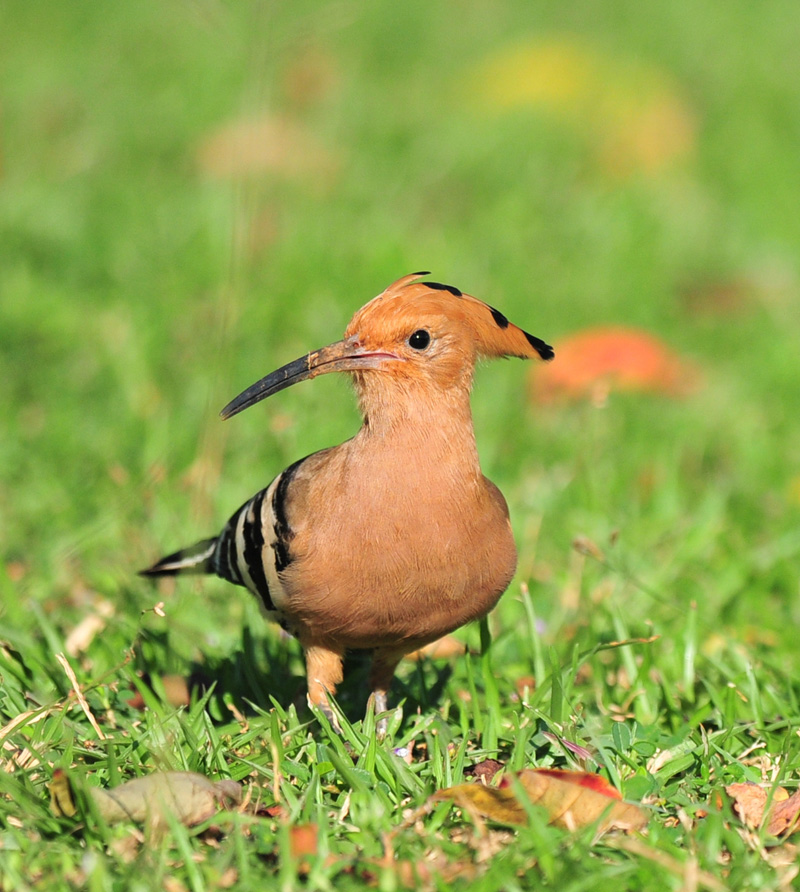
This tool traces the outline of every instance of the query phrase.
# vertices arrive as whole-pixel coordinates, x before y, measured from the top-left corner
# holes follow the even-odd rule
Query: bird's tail
[[[212,537],[201,541],[192,546],[178,551],[162,558],[150,567],[139,572],[139,575],[150,577],[184,574],[209,574],[215,572],[213,560],[218,537]]]

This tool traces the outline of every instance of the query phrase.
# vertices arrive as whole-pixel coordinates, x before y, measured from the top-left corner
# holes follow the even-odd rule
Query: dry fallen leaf
[[[768,788],[751,782],[729,784],[725,789],[732,799],[735,812],[746,825],[752,829],[760,827],[764,821],[767,804],[770,797]],[[790,796],[784,788],[778,787],[772,792],[772,799],[767,817],[766,831],[774,836],[786,836],[797,831],[800,820],[800,790]]]
[[[523,824],[527,819],[527,814],[514,789],[516,780],[533,803],[545,809],[550,822],[568,829],[573,829],[598,822],[598,832],[614,829],[629,831],[640,829],[648,822],[648,814],[638,806],[621,801],[619,793],[600,776],[585,772],[573,772],[554,769],[528,769],[504,778],[499,787],[489,787],[482,784],[465,784],[439,791],[430,798],[434,801],[450,799],[468,811],[474,812],[484,818],[502,823]]]
[[[675,398],[689,393],[698,383],[698,372],[657,338],[645,331],[621,326],[603,326],[579,331],[555,343],[556,362],[537,368],[537,374],[530,376],[532,399],[539,404],[588,399],[596,405],[603,405],[611,390],[661,393]]]
[[[502,762],[490,758],[482,761],[464,770],[464,775],[473,777],[480,781],[484,784],[488,784],[504,766]]]
[[[241,786],[237,782],[225,779],[215,782],[204,776],[193,772],[157,772],[127,782],[109,790],[86,786],[84,790],[92,798],[99,813],[109,823],[128,821],[139,823],[159,821],[167,810],[172,813],[184,824],[191,827],[208,819],[221,809],[241,802]],[[51,809],[56,816],[74,817],[77,810],[66,772],[57,769],[49,786],[51,797]]]
[[[798,829],[798,821],[800,817],[800,790],[785,800],[774,802],[770,811],[767,830],[771,834],[777,836],[789,835]]]
[[[752,828],[760,825],[763,817],[768,795],[766,789],[756,783],[746,782],[728,785],[725,789],[728,794],[733,800],[734,810],[743,822]]]

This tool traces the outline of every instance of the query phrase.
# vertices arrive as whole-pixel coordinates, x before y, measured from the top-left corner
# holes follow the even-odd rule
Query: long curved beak
[[[356,335],[346,339],[314,351],[287,364],[258,381],[241,393],[225,406],[220,413],[222,419],[228,419],[260,401],[301,381],[331,372],[348,371],[355,371],[380,368],[386,360],[401,360],[400,356],[387,352],[370,351],[363,349]]]

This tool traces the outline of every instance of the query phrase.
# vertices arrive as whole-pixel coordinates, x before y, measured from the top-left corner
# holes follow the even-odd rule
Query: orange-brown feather
[[[309,458],[297,473],[287,511],[296,559],[282,576],[288,599],[282,608],[299,631],[305,649],[313,655],[315,700],[322,685],[333,691],[339,679],[332,670],[327,680],[318,678],[326,663],[319,656],[327,641],[334,651],[351,648],[376,648],[374,684],[384,690],[399,657],[489,612],[514,576],[517,558],[504,497],[480,471],[469,401],[475,363],[479,357],[549,358],[548,348],[480,300],[444,286],[430,287],[413,274],[397,281],[355,313],[344,334],[366,351],[383,352],[396,358],[352,373],[365,423],[353,440]],[[408,337],[423,328],[433,339],[424,353],[413,350]]]
[[[288,599],[280,606],[292,625],[302,629],[309,643],[331,639],[348,648],[396,647],[407,652],[489,612],[511,580],[516,564],[516,552],[509,524],[506,503],[499,491],[480,472],[471,436],[461,450],[453,448],[453,435],[462,433],[455,424],[444,424],[428,436],[408,434],[401,429],[376,435],[364,430],[350,442],[307,460],[296,475],[286,515],[294,534],[292,548],[296,558],[281,577]],[[316,506],[312,514],[306,510],[307,504]]]
[[[343,340],[290,363],[248,388],[223,411],[227,417],[296,381],[341,369],[352,374],[364,421],[352,440],[315,454],[295,466],[281,484],[281,525],[290,532],[290,560],[272,575],[281,583],[271,593],[275,609],[299,638],[307,657],[309,700],[322,707],[341,679],[341,658],[347,648],[375,649],[372,678],[376,704],[385,709],[385,692],[399,657],[485,614],[495,605],[515,572],[516,554],[505,498],[480,470],[471,417],[470,394],[475,364],[479,357],[551,358],[551,348],[508,321],[498,310],[452,287],[418,280],[426,274],[415,274],[398,280],[354,314]]]

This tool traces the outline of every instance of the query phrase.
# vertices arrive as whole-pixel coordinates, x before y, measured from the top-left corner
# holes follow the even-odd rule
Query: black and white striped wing
[[[213,570],[219,576],[233,583],[247,587],[258,598],[264,612],[273,620],[281,622],[281,608],[286,602],[286,595],[279,575],[292,560],[291,543],[293,536],[286,517],[286,503],[288,490],[295,473],[305,458],[290,466],[275,478],[269,486],[252,497],[232,516],[218,538],[212,561]]]

